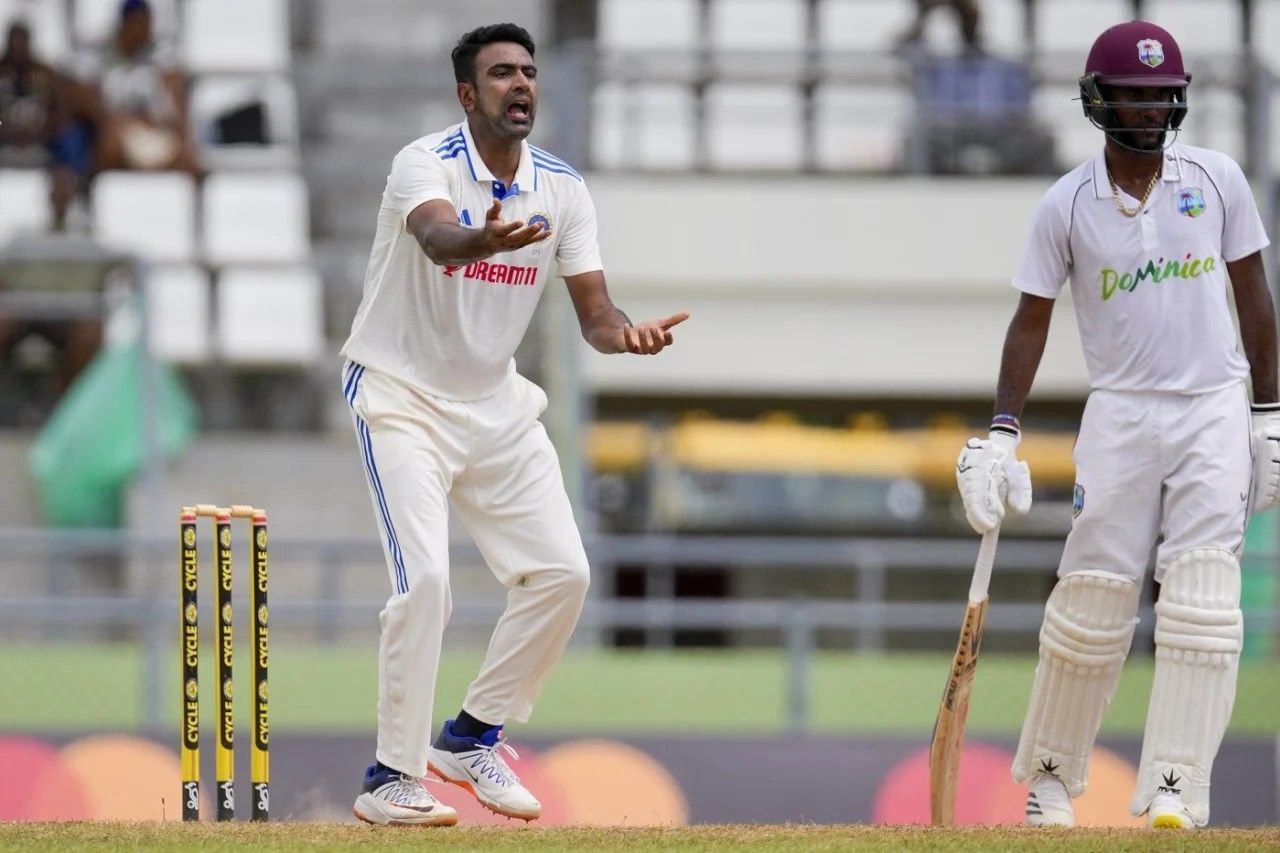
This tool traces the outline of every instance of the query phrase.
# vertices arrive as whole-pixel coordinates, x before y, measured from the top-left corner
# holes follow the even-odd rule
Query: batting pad
[[[1026,785],[1038,774],[1046,773],[1059,777],[1072,797],[1080,796],[1086,788],[1088,759],[1106,707],[1114,692],[1134,634],[1140,587],[1129,578],[1102,571],[1088,570],[1069,574],[1058,581],[1047,602],[1040,637],[1040,652],[1030,701],[1012,770],[1015,781]]]
[[[1179,794],[1197,826],[1207,824],[1209,814],[1209,784],[1212,765],[1224,735],[1233,707],[1244,622],[1239,608],[1241,589],[1239,560],[1230,552],[1218,549],[1197,549],[1180,556],[1167,568],[1156,609],[1156,665],[1135,795],[1130,808],[1135,816],[1146,812],[1154,796],[1162,791]]]

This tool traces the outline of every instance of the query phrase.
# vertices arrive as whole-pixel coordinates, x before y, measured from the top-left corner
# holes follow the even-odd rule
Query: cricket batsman
[[[1091,386],[1076,442],[1073,520],[1040,634],[1039,659],[1012,775],[1029,788],[1025,821],[1031,825],[1074,825],[1073,800],[1085,791],[1090,752],[1131,643],[1145,567],[1155,547],[1156,663],[1132,812],[1154,827],[1191,828],[1208,823],[1211,771],[1232,710],[1242,638],[1240,558],[1248,516],[1275,506],[1280,485],[1280,406],[1277,395],[1276,321],[1260,252],[1270,244],[1241,167],[1225,154],[1174,142],[1188,109],[1188,74],[1174,36],[1153,23],[1133,21],[1109,28],[1095,40],[1079,83],[1084,114],[1106,136],[1102,151],[1055,182],[1033,215],[1030,238],[1013,284],[1022,293],[1005,341],[990,436],[970,439],[958,458],[957,477],[968,520],[978,533],[1000,524],[1006,505],[1024,513],[1031,504],[1028,466],[1017,459],[1020,416],[1042,355],[1055,299],[1069,280]],[[1239,340],[1228,303],[1228,283],[1239,314]]]
[[[532,821],[542,808],[504,759],[503,727],[509,719],[524,722],[576,625],[588,586],[588,564],[552,445],[538,419],[548,403],[543,390],[517,373],[513,358],[553,268],[564,278],[585,339],[600,352],[654,355],[673,343],[672,330],[687,314],[635,325],[609,299],[597,242],[596,213],[582,176],[563,160],[527,143],[540,99],[533,40],[522,27],[507,23],[478,28],[463,36],[451,54],[463,121],[410,143],[394,158],[384,191],[361,303],[344,347],[343,392],[350,406],[392,587],[381,621],[376,753],[353,809],[358,819],[375,824],[453,825],[457,811],[437,800],[422,783],[428,772],[466,789],[494,813]],[[447,519],[451,503],[507,594],[507,608],[496,626],[483,664],[455,716],[433,732],[433,703],[442,637],[450,612]]]

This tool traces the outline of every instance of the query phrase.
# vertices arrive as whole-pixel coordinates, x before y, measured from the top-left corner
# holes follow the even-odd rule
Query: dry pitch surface
[[[1272,851],[1280,849],[1280,828],[1252,829],[1214,829],[1197,832],[1085,829],[1065,830],[1030,830],[1019,828],[936,829],[917,827],[785,825],[781,826],[705,826],[664,829],[541,828],[531,827],[377,828],[350,824],[294,823],[251,824],[0,823],[0,850],[242,850],[246,851],[331,850],[365,847],[383,850],[553,850],[804,851],[841,850],[877,851],[924,850],[963,851],[1172,851],[1191,850]]]

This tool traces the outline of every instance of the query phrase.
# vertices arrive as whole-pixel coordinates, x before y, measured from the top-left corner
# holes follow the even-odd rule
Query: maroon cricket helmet
[[[1146,148],[1138,148],[1131,142],[1134,133],[1157,129],[1177,132],[1187,114],[1187,88],[1192,76],[1185,71],[1181,51],[1176,41],[1168,31],[1153,23],[1135,20],[1113,26],[1102,33],[1095,41],[1086,61],[1085,72],[1079,81],[1083,112],[1090,121],[1123,147],[1145,152]],[[1170,107],[1163,128],[1121,127],[1113,112],[1120,107],[1136,108],[1151,107]],[[1121,104],[1108,100],[1104,87],[1166,88],[1166,99],[1150,103],[1129,102]],[[1165,148],[1165,134],[1158,145]]]
[[[1190,82],[1190,75],[1185,72],[1181,51],[1175,39],[1168,31],[1153,23],[1135,20],[1113,26],[1102,33],[1095,41],[1086,60],[1084,74],[1097,74],[1098,82],[1109,85],[1143,87],[1184,87]]]

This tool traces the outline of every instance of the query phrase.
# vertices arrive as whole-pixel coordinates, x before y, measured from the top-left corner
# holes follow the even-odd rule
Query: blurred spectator
[[[972,53],[981,51],[980,26],[980,11],[976,0],[915,0],[917,11],[916,18],[899,39],[899,49],[917,46],[922,39],[927,19],[932,12],[945,7],[955,13],[966,51]]]
[[[184,80],[174,55],[156,45],[154,40],[152,11],[147,0],[123,0],[118,31],[82,71],[85,77],[94,81],[98,108],[97,169],[119,169],[199,171],[189,131]]]
[[[87,112],[83,99],[77,97],[77,87],[68,77],[37,59],[33,54],[31,32],[25,24],[15,23],[9,27],[0,59],[0,168],[51,168],[51,202],[57,227],[64,227],[72,199],[90,170],[90,132],[84,118]]]
[[[926,57],[916,63],[915,88],[918,121],[908,142],[908,158],[914,170],[937,174],[1049,174],[1055,169],[1053,134],[1036,120],[1032,107],[1033,77],[1026,63],[996,58],[988,55],[971,54],[954,57]]]

